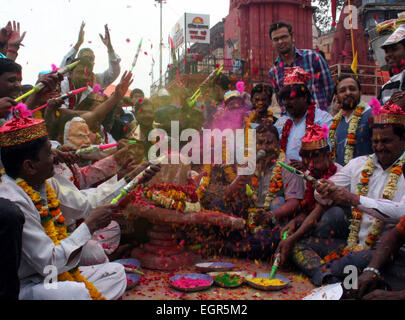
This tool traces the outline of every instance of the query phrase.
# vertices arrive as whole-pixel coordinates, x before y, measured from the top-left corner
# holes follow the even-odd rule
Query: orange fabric
[[[405,216],[403,216],[400,221],[396,226],[396,230],[402,234],[404,237],[405,235]]]

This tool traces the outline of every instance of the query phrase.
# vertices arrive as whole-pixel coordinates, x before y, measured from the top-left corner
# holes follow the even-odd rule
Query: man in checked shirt
[[[333,97],[334,85],[328,65],[320,53],[314,50],[306,49],[297,49],[294,44],[294,37],[292,27],[290,24],[283,22],[278,22],[270,25],[269,35],[273,45],[279,55],[276,60],[273,66],[269,71],[270,83],[277,95],[284,85],[284,69],[288,67],[293,67],[298,66],[310,73],[312,78],[308,86],[311,90],[317,107],[326,111],[330,105]],[[278,102],[284,111],[284,108],[281,101]]]

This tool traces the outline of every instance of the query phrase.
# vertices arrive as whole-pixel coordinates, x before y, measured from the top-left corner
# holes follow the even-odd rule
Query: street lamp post
[[[159,48],[160,52],[160,68],[159,85],[159,89],[162,88],[162,48],[163,44],[162,31],[162,4],[167,2],[165,1],[167,0],[156,0],[154,1],[160,4],[160,44]]]

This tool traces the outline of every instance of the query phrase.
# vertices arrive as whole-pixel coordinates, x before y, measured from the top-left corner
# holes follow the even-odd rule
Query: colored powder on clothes
[[[210,286],[211,284],[212,283],[208,280],[200,279],[186,278],[182,277],[172,282],[172,285],[176,287],[185,289],[190,288],[200,287],[205,286]]]
[[[284,282],[278,279],[257,278],[256,278],[252,278],[254,279],[249,279],[249,281],[259,285],[266,286],[281,286],[285,284]]]
[[[235,274],[234,274],[223,273],[216,276],[215,279],[217,282],[221,283],[226,286],[236,286],[240,284],[241,284],[242,280],[241,277]]]

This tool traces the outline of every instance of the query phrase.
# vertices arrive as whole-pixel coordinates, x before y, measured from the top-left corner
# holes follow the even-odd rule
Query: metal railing
[[[204,74],[208,75],[220,65],[224,66],[222,73],[231,78],[235,77],[238,79],[249,78],[249,80],[258,82],[263,81],[268,81],[268,68],[261,68],[252,74],[252,72],[248,71],[250,66],[245,61],[228,58],[209,56],[210,57],[205,57],[203,61],[187,60],[188,61],[181,60],[178,64],[178,70],[180,76],[188,74]],[[162,86],[164,87],[177,78],[177,74],[175,69],[172,65],[162,76]],[[151,95],[158,92],[160,81],[156,80],[151,86]]]
[[[362,93],[367,94],[371,94],[377,97],[382,86],[389,78],[388,72],[382,71],[379,66],[359,65],[357,67],[357,71],[359,78],[360,83],[362,87]],[[342,75],[349,75],[354,73],[351,69],[351,64],[338,64],[330,66],[331,74],[334,81]]]
[[[180,77],[184,75],[203,74],[208,75],[220,64],[224,64],[223,74],[231,78],[243,79],[252,82],[268,82],[268,74],[269,68],[259,68],[256,72],[252,72],[248,63],[237,63],[237,60],[228,58],[219,58],[212,56],[201,61],[185,61],[183,60],[178,63],[178,69]],[[378,66],[362,65],[358,65],[357,70],[362,88],[362,93],[377,96],[382,86],[389,78],[388,72],[382,71]],[[351,64],[338,64],[330,66],[331,75],[334,81],[343,74],[353,74],[351,68]],[[162,84],[164,88],[166,86],[177,79],[177,74],[175,68],[171,67],[162,75]],[[156,80],[151,87],[151,96],[159,90],[160,81]]]

